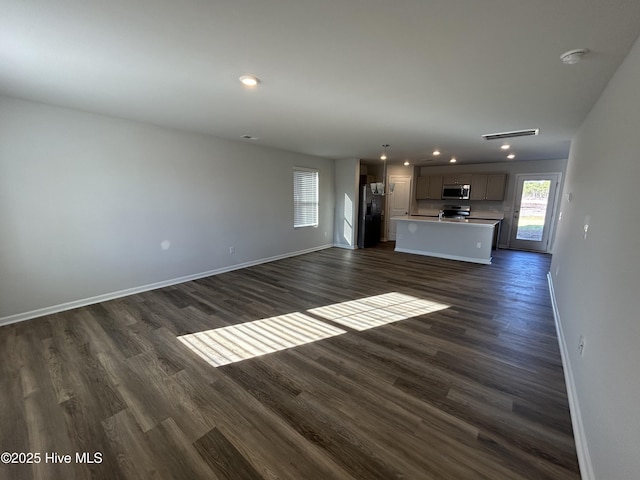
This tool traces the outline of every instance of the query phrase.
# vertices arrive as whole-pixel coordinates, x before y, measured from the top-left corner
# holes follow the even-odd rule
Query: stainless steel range
[[[466,219],[470,216],[470,206],[466,205],[444,205],[442,208],[442,215],[444,218],[457,219],[461,220]]]

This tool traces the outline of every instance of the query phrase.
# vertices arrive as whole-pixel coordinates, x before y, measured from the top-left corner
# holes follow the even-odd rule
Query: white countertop
[[[471,218],[462,220],[454,219],[445,219],[440,220],[436,217],[409,215],[411,216],[397,217],[392,217],[392,220],[418,222],[439,223],[449,225],[476,226],[494,226],[498,224],[501,219],[492,220]]]

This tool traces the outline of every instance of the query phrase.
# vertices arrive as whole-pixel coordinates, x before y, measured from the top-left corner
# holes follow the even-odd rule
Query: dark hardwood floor
[[[377,248],[352,251],[334,248],[103,303],[0,328],[0,450],[11,452],[40,452],[39,464],[0,464],[1,479],[306,479],[579,479],[579,475],[563,373],[546,280],[550,257],[541,254],[499,250],[492,265],[480,265],[395,253],[389,243]],[[212,366],[176,337],[297,312],[345,331],[339,335],[219,367]],[[395,292],[448,307],[372,328],[358,330],[309,310]],[[46,453],[71,454],[71,464],[45,462]],[[76,463],[77,452],[99,453],[100,463]]]

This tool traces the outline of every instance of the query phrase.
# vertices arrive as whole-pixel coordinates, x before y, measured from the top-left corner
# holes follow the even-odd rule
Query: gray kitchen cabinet
[[[441,199],[443,180],[443,175],[434,175],[432,176],[418,176],[416,183],[416,200],[428,200]]]
[[[470,184],[472,178],[471,174],[448,174],[443,176],[443,184],[461,184],[463,185]]]
[[[418,176],[416,183],[416,199],[419,200],[425,199],[429,199],[429,176]]]
[[[488,175],[484,174],[473,174],[471,178],[470,189],[470,200],[485,200],[486,193],[487,189],[487,179]]]
[[[430,199],[440,200],[442,197],[443,175],[434,175],[429,177],[429,191]]]
[[[492,174],[487,176],[487,180],[485,200],[500,200],[500,201],[504,199],[506,182],[506,174]]]
[[[471,183],[470,200],[504,200],[506,178],[506,174],[473,174],[471,177]]]

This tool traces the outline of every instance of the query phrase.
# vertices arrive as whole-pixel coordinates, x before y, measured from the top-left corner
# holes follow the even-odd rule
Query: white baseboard
[[[343,244],[335,243],[334,242],[333,247],[351,250],[354,250],[358,248],[358,247],[353,245],[349,245]]]
[[[3,317],[0,317],[0,326],[6,325],[77,308],[152,290],[182,283],[223,273],[261,264],[296,256],[313,252],[333,247],[332,243],[321,246],[252,261],[180,277],[99,295],[39,309]]]
[[[554,317],[562,361],[565,380],[567,387],[568,398],[575,442],[582,480],[595,480],[595,477],[590,457],[575,385],[572,371],[567,343],[563,332],[556,300],[551,272],[548,272],[547,276]]]

